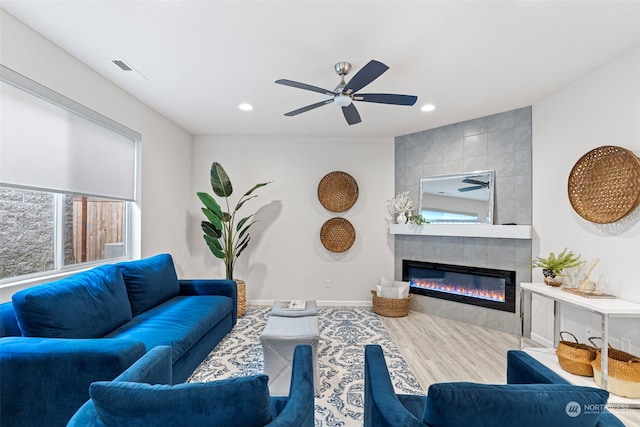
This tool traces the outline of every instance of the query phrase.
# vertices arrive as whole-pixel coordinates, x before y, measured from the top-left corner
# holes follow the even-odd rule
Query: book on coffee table
[[[281,306],[282,310],[305,310],[306,308],[306,301],[304,300],[291,300],[287,301],[282,301]]]

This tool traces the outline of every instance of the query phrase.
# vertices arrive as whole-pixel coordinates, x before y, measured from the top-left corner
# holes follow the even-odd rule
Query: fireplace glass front
[[[403,280],[409,282],[411,293],[417,294],[510,312],[515,312],[515,271],[453,265],[409,260],[403,260]]]

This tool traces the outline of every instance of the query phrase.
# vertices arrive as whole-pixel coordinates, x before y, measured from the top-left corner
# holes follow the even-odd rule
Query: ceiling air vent
[[[133,71],[133,68],[128,65],[124,60],[116,59],[111,61],[117,66],[124,71]]]
[[[150,81],[150,80],[139,71],[123,59],[113,59],[112,62],[123,71],[130,72],[134,72],[128,75],[133,76],[138,80]]]

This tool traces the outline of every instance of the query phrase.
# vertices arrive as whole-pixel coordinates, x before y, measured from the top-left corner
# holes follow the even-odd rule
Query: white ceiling
[[[504,1],[500,2],[478,1],[226,1],[0,0],[1,7],[84,63],[194,135],[395,136],[531,105],[630,49],[640,44],[640,1]],[[282,114],[327,98],[321,94],[274,84],[275,79],[285,78],[333,90],[340,80],[332,68],[338,60],[353,63],[352,75],[373,58],[387,64],[391,68],[362,91],[418,95],[418,102],[412,107],[356,102],[363,122],[349,127],[338,106],[328,105],[290,118]],[[124,59],[146,76],[148,81],[135,79],[112,64],[111,59]],[[236,106],[247,101],[256,107],[252,112],[241,112]],[[429,114],[419,111],[424,103],[434,103],[438,108]]]

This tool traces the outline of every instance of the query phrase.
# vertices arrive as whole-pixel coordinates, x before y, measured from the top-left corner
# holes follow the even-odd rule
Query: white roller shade
[[[136,154],[136,141],[83,116],[4,82],[0,86],[0,185],[73,193],[126,200],[135,200]]]

